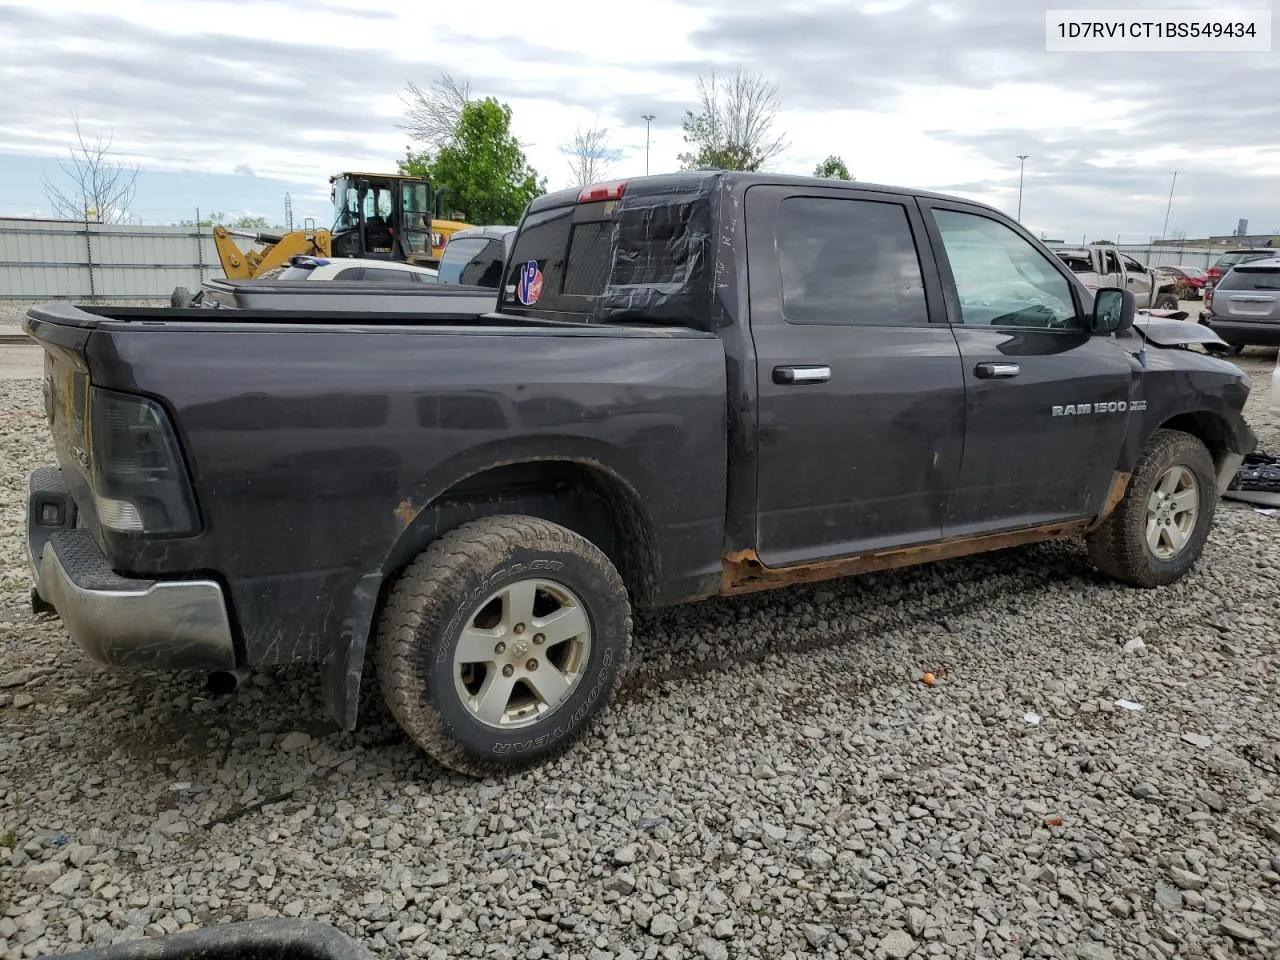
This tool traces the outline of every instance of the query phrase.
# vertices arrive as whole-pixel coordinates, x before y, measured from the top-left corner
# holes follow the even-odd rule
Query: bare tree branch
[[[83,134],[78,117],[72,113],[77,145],[69,150],[70,162],[59,160],[59,165],[69,184],[59,187],[46,176],[42,177],[47,197],[57,216],[64,219],[89,220],[105,223],[125,223],[130,217],[129,209],[136,193],[136,182],[140,171],[137,165],[114,161],[111,157],[112,135],[105,140],[99,135],[90,140]]]
[[[697,85],[700,111],[687,113],[684,123],[686,141],[695,148],[693,152],[682,154],[680,159],[688,167],[711,166],[727,169],[756,171],[764,169],[790,145],[783,136],[773,134],[780,106],[777,85],[739,66],[728,80],[722,82],[713,71],[709,77],[698,76]]]
[[[397,126],[407,132],[412,139],[426,144],[435,151],[452,142],[463,108],[470,99],[471,85],[467,78],[456,79],[446,72],[442,72],[441,77],[433,83],[430,89],[425,91],[412,81],[407,82],[407,94],[402,94],[401,98],[406,107],[405,117],[397,122]]]
[[[571,186],[584,186],[604,180],[610,175],[613,165],[621,157],[621,152],[609,146],[608,130],[595,124],[585,130],[578,128],[569,144],[564,145],[559,149],[566,155],[571,173]]]

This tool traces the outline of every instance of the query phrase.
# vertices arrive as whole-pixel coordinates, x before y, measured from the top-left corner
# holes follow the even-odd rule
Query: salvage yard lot
[[[231,919],[269,915],[316,917],[358,937],[379,956],[606,957],[1274,957],[1280,949],[1280,697],[1280,520],[1224,500],[1203,560],[1185,581],[1157,591],[1129,591],[1095,576],[1079,547],[1057,544],[732,600],[714,600],[638,619],[632,673],[594,734],[552,765],[502,781],[474,782],[442,773],[400,734],[368,682],[358,732],[337,735],[324,723],[313,671],[260,672],[232,698],[207,698],[198,678],[104,673],[71,646],[57,620],[29,614],[22,540],[26,471],[52,459],[36,381],[0,382],[0,835],[0,955],[13,960]],[[1256,384],[1247,413],[1266,450],[1280,448],[1280,425],[1266,412],[1272,354],[1252,349],[1240,360]],[[942,668],[946,677],[930,688],[919,677]]]

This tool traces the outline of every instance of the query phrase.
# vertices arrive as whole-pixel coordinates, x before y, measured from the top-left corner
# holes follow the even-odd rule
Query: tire
[[[1121,502],[1106,521],[1086,538],[1089,558],[1103,575],[1134,587],[1151,588],[1170,584],[1180,579],[1197,563],[1207,539],[1218,500],[1215,466],[1208,450],[1199,439],[1180,431],[1158,430],[1148,441]],[[1184,494],[1194,488],[1194,495],[1176,500],[1166,513],[1161,505],[1155,517],[1160,523],[1152,529],[1160,554],[1153,548],[1148,538],[1149,521],[1153,518],[1149,506],[1159,487],[1177,472],[1180,479],[1190,476],[1191,486],[1180,482],[1163,490]],[[1176,545],[1175,534],[1181,534],[1181,548],[1168,552]],[[1194,505],[1194,514],[1188,519],[1184,508]]]
[[[628,593],[614,566],[595,545],[560,525],[525,516],[498,516],[465,523],[434,542],[413,561],[392,586],[376,631],[374,659],[381,692],[398,724],[431,758],[454,771],[477,777],[523,769],[557,756],[584,735],[611,700],[630,650],[632,619]],[[554,640],[554,616],[563,610],[565,639]],[[463,635],[471,630],[473,660],[468,660]]]
[[[179,286],[174,289],[171,295],[171,306],[175,308],[185,308],[190,306],[193,300],[193,296],[189,289],[184,287]]]
[[[1179,302],[1176,295],[1172,293],[1162,293],[1157,296],[1157,300],[1154,309],[1163,310],[1178,310]]]

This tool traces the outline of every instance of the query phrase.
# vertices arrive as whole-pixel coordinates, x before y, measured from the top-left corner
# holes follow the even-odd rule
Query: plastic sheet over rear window
[[[708,179],[704,188],[673,193],[624,195],[613,212],[612,263],[609,281],[596,301],[591,320],[598,322],[671,322],[703,329],[709,326],[711,260],[713,252],[713,210],[714,180]]]

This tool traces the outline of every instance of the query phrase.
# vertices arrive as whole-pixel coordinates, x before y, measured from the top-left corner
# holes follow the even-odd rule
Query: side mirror
[[[1136,310],[1136,300],[1133,293],[1121,288],[1100,288],[1095,292],[1091,322],[1091,330],[1096,333],[1121,333],[1133,326]]]
[[[446,219],[445,214],[445,199],[449,192],[448,188],[440,187],[435,191],[434,200],[434,217],[441,220]]]

